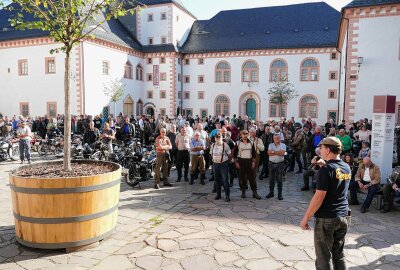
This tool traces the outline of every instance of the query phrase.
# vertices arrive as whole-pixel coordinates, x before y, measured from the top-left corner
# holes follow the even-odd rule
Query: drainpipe
[[[346,101],[345,103],[346,96],[347,76],[347,71],[348,61],[347,54],[348,56],[349,29],[349,20],[348,18],[344,18],[342,19],[347,21],[346,45],[345,60],[345,72],[344,87],[343,92],[344,90],[344,97],[343,111],[342,113],[344,119],[345,117]],[[341,82],[342,61],[342,55],[340,58],[340,67],[339,78],[338,103],[338,113],[340,109],[340,101],[341,85],[340,80]],[[339,54],[342,54],[342,51],[337,50],[341,53]]]
[[[182,53],[180,57],[181,61],[180,60],[181,64],[181,82],[180,80],[181,86],[181,91],[180,108],[180,113],[183,118],[183,59],[184,57]]]

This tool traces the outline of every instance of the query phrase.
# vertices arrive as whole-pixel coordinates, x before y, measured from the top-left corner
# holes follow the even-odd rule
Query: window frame
[[[270,70],[269,79],[271,83],[272,81],[273,83],[274,79],[272,74],[275,70],[278,75],[278,80],[276,81],[286,81],[288,80],[287,75],[288,77],[288,64],[286,60],[281,58],[277,58],[272,61],[270,65]],[[285,65],[285,67],[273,67],[273,64],[278,61],[282,61]],[[283,80],[281,76],[282,71],[286,72],[285,73],[285,80]]]
[[[190,99],[190,91],[184,91],[183,94],[184,92],[183,99],[187,100]]]
[[[164,57],[160,57],[160,64],[165,64],[166,62],[166,58]]]
[[[198,75],[198,82],[199,84],[204,83],[205,83],[205,76],[203,75]]]
[[[29,102],[21,102],[19,103],[20,111],[20,115],[24,116],[22,117],[26,117],[30,116],[30,106]],[[24,108],[22,107],[27,106],[28,110],[27,108],[27,114],[24,114]]]
[[[301,62],[300,67],[300,81],[303,82],[318,82],[320,79],[320,66],[319,62],[316,58],[312,57],[307,57]],[[318,65],[316,66],[302,67],[307,60],[313,60]],[[312,78],[314,69],[316,69],[317,75],[317,80],[313,80]],[[307,71],[306,75],[306,79],[303,79],[303,70],[305,70]]]
[[[160,15],[160,21],[167,20],[167,13],[165,12],[161,12]]]
[[[45,60],[45,74],[56,74],[56,64],[55,57],[46,57]],[[50,61],[54,61],[54,71],[50,71]]]
[[[335,89],[328,89],[328,99],[337,99],[337,90]],[[333,95],[335,96],[331,97],[331,93],[335,94]]]
[[[215,71],[215,82],[218,83],[230,83],[231,81],[231,67],[229,62],[222,60],[224,61],[220,61],[216,64]],[[223,63],[227,64],[228,68],[219,68],[217,67],[221,64]],[[229,78],[230,79],[226,81],[225,78],[225,73],[228,72]],[[219,71],[221,74],[221,80],[218,80],[219,74],[218,76]]]
[[[103,60],[102,63],[102,75],[109,75],[109,61],[105,60]],[[105,70],[105,63],[106,65],[106,73]]]
[[[153,73],[147,73],[146,76],[146,81],[149,82],[153,81]]]
[[[309,94],[306,94],[302,96],[299,101],[299,118],[306,118],[310,116],[313,119],[317,119],[318,117],[319,103],[317,97],[313,95]],[[305,115],[302,115],[303,99],[307,98],[305,97],[310,97],[314,99],[315,101],[315,103],[306,103],[303,105],[307,106],[305,108]],[[315,116],[314,118],[312,114],[311,116],[311,106],[315,106],[316,108],[315,112]]]
[[[136,66],[136,80],[143,81],[143,68],[140,63]]]
[[[287,118],[287,104],[282,104],[272,103],[270,100],[269,105],[269,117],[279,118],[282,117]],[[277,113],[278,114],[272,115],[272,107],[275,106],[275,109]],[[283,107],[285,112],[286,113],[282,114],[282,111]]]
[[[28,76],[29,74],[29,70],[28,59],[22,59],[18,60],[18,75],[21,76]]]
[[[47,102],[46,105],[46,112],[49,117],[55,118],[57,115],[57,102],[53,101],[54,102]],[[50,109],[50,105],[54,105],[55,109],[55,115],[53,116],[51,116]]]
[[[125,63],[124,70],[124,78],[127,79],[131,79],[132,81],[133,77],[133,67],[130,61],[129,60]]]
[[[160,90],[160,99],[166,99],[167,97],[167,95],[166,90]]]
[[[149,13],[148,15],[147,13],[147,22],[153,22],[154,20],[154,14],[153,13]]]
[[[185,75],[184,78],[184,83],[190,83],[190,75]]]
[[[338,80],[338,71],[329,71],[329,80]],[[332,78],[332,75],[334,75],[334,78]]]
[[[166,81],[167,79],[167,74],[166,76],[167,73],[166,72],[162,72],[161,74],[160,72],[160,81]]]
[[[148,37],[148,45],[154,45],[154,38],[152,37]]]
[[[164,45],[167,44],[167,37],[165,36],[161,36],[160,41],[160,43]]]
[[[148,90],[147,89],[146,94],[147,99],[153,99],[154,98],[153,91],[154,90]]]
[[[198,65],[204,65],[204,58],[199,58],[198,61]]]
[[[230,99],[228,96],[224,94],[219,94],[221,95],[217,95],[214,101],[214,114],[217,115],[225,114],[227,116],[231,115],[230,114],[231,104]],[[227,102],[218,102],[219,97],[225,97],[227,100]],[[221,105],[219,109],[216,108],[218,108],[217,104],[219,104]],[[218,110],[220,110],[220,113],[218,113]],[[227,106],[227,111],[226,108],[226,104]]]
[[[205,98],[205,91],[198,91],[198,94],[197,99],[202,100],[206,99]]]
[[[246,83],[250,82],[255,83],[259,82],[259,67],[258,62],[252,59],[248,59],[250,60],[246,60],[242,65],[242,73],[241,71],[242,82],[246,82]],[[245,64],[252,62],[256,65],[256,68],[245,68]],[[245,72],[247,72],[249,77],[249,80],[245,80]],[[256,72],[256,76],[257,76],[256,80],[253,80],[253,72]]]

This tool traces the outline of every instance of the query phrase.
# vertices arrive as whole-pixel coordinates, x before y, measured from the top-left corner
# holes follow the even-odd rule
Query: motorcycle
[[[156,153],[153,147],[148,148],[143,148],[143,152],[136,152],[130,151],[127,156],[125,156],[124,162],[124,166],[128,171],[125,177],[125,181],[129,186],[134,187],[138,185],[140,188],[140,183],[148,180],[153,178],[155,174],[156,157]]]
[[[18,139],[14,139],[11,137],[5,137],[7,138],[0,139],[0,161],[6,161],[10,159],[16,162],[19,158],[19,148]]]

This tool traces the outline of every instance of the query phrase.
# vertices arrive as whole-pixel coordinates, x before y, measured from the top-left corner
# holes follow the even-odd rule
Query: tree
[[[123,87],[124,89],[125,85],[120,82],[116,77],[115,79],[106,84],[104,84],[104,89],[103,91],[105,95],[109,98],[109,102],[113,102],[114,104],[114,118],[116,115],[116,103],[120,100],[124,93]]]
[[[270,103],[281,105],[287,104],[293,99],[298,97],[297,90],[295,89],[293,84],[288,80],[288,76],[286,76],[282,78],[274,77],[272,83],[273,81],[273,86],[267,90],[270,99]]]
[[[61,47],[50,50],[51,53],[57,53],[61,52],[65,54],[64,93],[64,161],[63,163],[65,171],[71,171],[71,117],[70,94],[70,77],[71,79],[70,66],[71,62],[70,58],[72,49],[77,45],[89,38],[94,38],[93,32],[108,20],[134,13],[137,7],[132,0],[30,0],[16,0],[8,1],[0,0],[0,8],[8,2],[12,3],[4,8],[10,11],[15,11],[15,15],[10,19],[11,25],[18,30],[33,29],[38,29],[46,32]]]

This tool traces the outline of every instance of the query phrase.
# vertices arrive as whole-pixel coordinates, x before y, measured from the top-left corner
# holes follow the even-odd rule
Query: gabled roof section
[[[192,27],[190,34],[182,49],[183,53],[196,53],[224,51],[268,49],[334,47],[336,43],[340,18],[340,13],[330,6],[323,2],[283,6],[235,10],[222,11],[209,20],[202,20],[196,21]]]
[[[373,6],[389,4],[399,4],[400,2],[400,0],[354,0],[344,7],[343,9],[349,8],[360,7]]]
[[[141,4],[148,6],[161,4],[165,4],[172,3],[174,4],[187,13],[191,16],[196,19],[196,17],[185,7],[181,1],[177,0],[135,0],[136,3]]]

